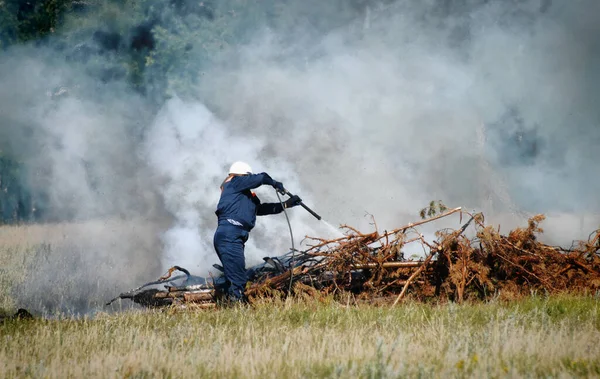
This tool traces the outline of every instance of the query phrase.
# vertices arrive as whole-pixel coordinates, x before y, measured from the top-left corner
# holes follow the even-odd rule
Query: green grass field
[[[350,307],[335,303],[264,303],[252,307],[186,312],[173,310],[161,311],[130,311],[115,315],[98,315],[94,318],[56,320],[6,321],[0,326],[0,377],[9,377],[255,377],[479,377],[599,377],[600,370],[600,300],[591,298],[562,297],[548,298],[533,297],[522,301],[471,305],[432,305],[406,303],[395,308],[370,306]]]
[[[87,377],[149,378],[210,377],[366,377],[370,378],[405,377],[600,377],[600,297],[535,296],[512,302],[495,301],[483,304],[424,304],[408,301],[396,307],[340,304],[329,299],[280,302],[265,301],[253,306],[192,312],[175,309],[156,311],[126,309],[116,313],[104,313],[101,304],[122,290],[154,277],[142,270],[124,279],[118,274],[130,268],[129,258],[136,261],[151,254],[155,247],[145,239],[151,229],[135,228],[136,240],[125,234],[123,225],[102,223],[75,227],[67,225],[0,228],[0,295],[0,309],[9,314],[23,306],[39,314],[41,309],[60,311],[66,305],[89,311],[87,317],[56,317],[31,320],[4,320],[0,325],[0,377],[82,378]]]

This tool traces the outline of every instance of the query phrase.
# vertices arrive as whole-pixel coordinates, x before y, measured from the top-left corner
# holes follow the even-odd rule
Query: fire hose
[[[291,291],[293,280],[293,272],[295,261],[295,253],[296,251],[294,243],[293,231],[291,225],[286,209],[284,205],[280,196],[280,191],[275,190],[279,201],[282,206],[283,210],[288,226],[290,234],[292,255],[289,267],[290,271],[290,280],[289,284],[288,293],[291,293]],[[318,220],[321,220],[321,216],[320,216],[301,201],[299,204],[300,205]],[[291,199],[294,195],[284,188],[281,194],[289,196]]]
[[[298,204],[301,206],[306,210],[313,216],[319,220],[321,220],[321,216],[319,215],[307,206],[302,201]],[[282,192],[282,194],[287,195],[290,197],[291,197],[295,196],[288,191],[289,190],[284,189]]]

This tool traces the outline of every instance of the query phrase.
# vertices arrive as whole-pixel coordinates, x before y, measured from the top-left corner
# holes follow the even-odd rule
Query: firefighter
[[[228,175],[221,185],[221,194],[216,213],[218,220],[218,224],[213,241],[216,252],[222,264],[226,281],[226,292],[227,300],[234,302],[244,300],[244,289],[247,282],[247,276],[245,266],[244,248],[250,232],[254,227],[257,216],[281,213],[286,208],[290,208],[298,205],[303,201],[299,197],[294,195],[282,203],[262,203],[256,195],[251,190],[262,185],[269,185],[283,193],[284,188],[282,183],[274,180],[266,173],[253,174],[251,167],[245,162],[236,162],[231,165]]]

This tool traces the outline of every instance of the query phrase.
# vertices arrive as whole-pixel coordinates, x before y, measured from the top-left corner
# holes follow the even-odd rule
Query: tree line
[[[303,2],[270,0],[163,0],[0,0],[0,54],[9,54],[19,46],[38,47],[52,50],[67,65],[85,71],[86,75],[101,84],[119,83],[146,100],[157,110],[169,98],[175,94],[185,97],[203,80],[201,73],[215,63],[225,51],[250,42],[255,32],[265,28],[276,31],[280,36],[294,38],[294,33],[300,29],[317,34],[342,26],[364,16],[366,7],[381,3],[383,0],[308,0]],[[11,223],[47,220],[50,203],[44,189],[30,187],[27,182],[27,166],[20,157],[12,153],[19,150],[19,146],[10,146],[10,140],[0,140],[0,223]],[[13,123],[10,117],[0,119],[0,131],[24,126]],[[58,97],[71,90],[68,86],[50,89],[52,97]]]

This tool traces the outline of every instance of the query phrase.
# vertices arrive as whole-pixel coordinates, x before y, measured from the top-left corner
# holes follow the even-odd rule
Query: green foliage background
[[[369,0],[291,1],[262,0],[163,0],[0,0],[0,54],[8,54],[21,47],[48,49],[55,64],[81,71],[98,86],[88,89],[74,79],[58,88],[50,88],[53,98],[74,92],[95,93],[100,85],[119,85],[145,99],[155,112],[169,98],[175,95],[182,97],[193,96],[193,89],[201,85],[204,71],[216,64],[227,64],[225,59],[227,52],[248,44],[258,33],[272,32],[284,40],[309,39],[363,17],[367,5],[382,2]],[[0,140],[0,224],[44,219],[45,197],[43,190],[30,191],[25,178],[22,157],[13,154],[20,149],[7,140]],[[10,114],[8,119],[1,120],[0,131],[29,127],[10,123]],[[131,134],[137,136],[142,134],[137,125],[132,125]]]

